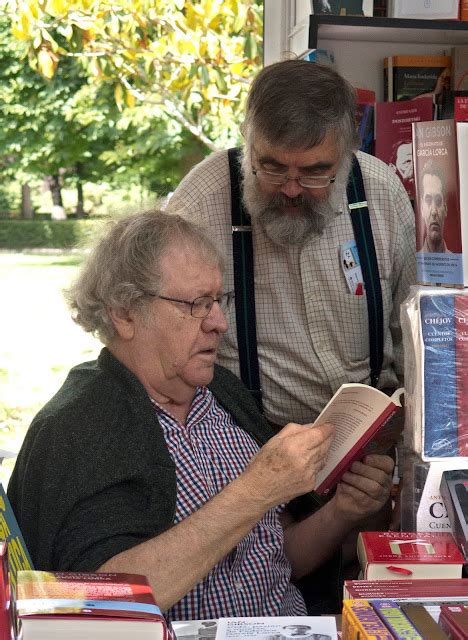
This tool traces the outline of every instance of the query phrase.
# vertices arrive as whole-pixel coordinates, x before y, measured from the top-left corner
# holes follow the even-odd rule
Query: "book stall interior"
[[[78,573],[35,570],[5,490],[0,486],[0,640],[40,640],[58,637],[80,640],[135,638],[162,640],[252,640],[284,640],[302,636],[308,640],[357,640],[374,639],[468,640],[468,17],[468,0],[310,0],[307,4],[308,40],[303,59],[335,67],[356,88],[357,106],[356,120],[362,149],[390,166],[404,185],[415,211],[417,282],[400,308],[405,359],[404,386],[390,397],[370,386],[344,383],[325,408],[315,423],[335,422],[340,435],[317,479],[316,493],[323,497],[333,490],[351,464],[369,452],[384,451],[398,443],[393,506],[399,513],[398,531],[360,531],[357,543],[359,578],[343,580],[342,615],[166,621],[144,575],[120,573]],[[341,426],[342,406],[352,406],[343,422]]]

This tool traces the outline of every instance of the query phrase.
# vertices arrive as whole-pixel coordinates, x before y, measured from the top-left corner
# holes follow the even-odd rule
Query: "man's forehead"
[[[320,143],[312,147],[306,148],[295,148],[287,147],[265,141],[260,138],[255,139],[253,143],[253,148],[258,159],[264,161],[272,160],[286,166],[301,166],[306,167],[323,162],[336,164],[340,157],[340,148],[336,137],[329,132]]]

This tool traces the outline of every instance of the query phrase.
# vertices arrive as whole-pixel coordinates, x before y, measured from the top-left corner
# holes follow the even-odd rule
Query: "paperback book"
[[[394,640],[391,633],[372,606],[366,599],[346,599],[343,601],[342,620],[342,630],[343,638],[357,640],[364,638],[377,638],[380,640]]]
[[[310,640],[314,636],[328,640],[337,640],[337,634],[336,621],[334,616],[292,616],[274,617],[244,617],[220,618],[217,625],[216,640],[265,640],[266,638],[274,640],[292,640],[296,638],[303,637]]]
[[[0,482],[0,539],[6,540],[8,547],[9,573],[9,578],[12,591],[14,593],[16,586],[16,579],[18,571],[33,569],[32,562],[17,521],[12,509],[9,499]]]
[[[377,599],[372,601],[372,606],[391,633],[393,638],[397,640],[404,640],[410,638],[413,640],[425,640],[424,638],[405,614],[396,601],[384,599]]]
[[[441,608],[439,620],[440,625],[448,634],[451,640],[465,640],[468,636],[468,609],[466,606],[458,605],[443,605]]]
[[[450,89],[451,60],[450,56],[426,55],[397,55],[385,57],[384,62],[384,101],[412,100],[420,96],[438,94],[444,89]]]
[[[404,185],[411,200],[415,195],[414,180],[412,136],[412,123],[431,120],[433,112],[433,102],[430,95],[417,100],[411,101],[387,102],[375,103],[375,156],[387,163],[393,169]]]
[[[385,453],[397,442],[403,427],[403,421],[390,419],[401,407],[400,399],[404,391],[400,388],[390,397],[374,387],[357,383],[343,384],[319,415],[314,424],[319,425],[329,422],[335,426],[335,435],[329,450],[325,466],[317,475],[315,491],[319,494],[325,494],[332,490],[355,460],[359,460],[369,453]]]
[[[422,455],[424,460],[440,459],[451,457],[465,457],[468,453],[468,421],[465,414],[467,399],[466,364],[468,360],[468,297],[461,293],[457,294],[422,295],[420,299],[420,318],[422,353]]]
[[[452,535],[444,532],[392,532],[367,531],[359,533],[358,542],[358,556],[364,580],[390,580],[398,577],[402,579],[443,578],[461,578],[464,561],[464,557],[459,550]]]
[[[23,640],[48,640],[52,637],[62,637],[68,640],[80,640],[84,637],[88,640],[126,640],[133,637],[143,640],[167,640],[167,626],[159,608],[155,602],[148,581],[144,576],[131,574],[28,571],[20,571],[18,575],[16,605],[16,614],[20,633]]]
[[[444,603],[455,604],[463,604],[468,603],[468,580],[463,578],[453,579],[409,579],[387,580],[344,580],[344,599],[364,599],[369,601],[386,598],[399,602],[421,603],[427,606],[432,605],[440,605]]]
[[[468,469],[455,469],[443,471],[440,486],[440,490],[451,526],[453,536],[466,561],[468,562]]]
[[[401,18],[428,19],[432,20],[441,19],[458,19],[459,5],[458,0],[389,0],[390,4],[388,13],[388,17]]]
[[[439,640],[449,640],[445,634],[424,605],[412,603],[399,602],[401,609],[417,630],[422,635],[424,639]]]
[[[441,284],[447,286],[468,286],[468,261],[463,259],[463,250],[466,246],[463,237],[460,213],[458,181],[458,160],[456,127],[454,120],[441,120],[430,122],[417,122],[412,124],[413,132],[413,151],[415,182],[415,201],[417,264],[417,279],[420,284]]]

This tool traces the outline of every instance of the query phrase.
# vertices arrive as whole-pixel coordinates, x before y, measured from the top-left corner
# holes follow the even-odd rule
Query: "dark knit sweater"
[[[84,363],[72,369],[60,390],[43,408],[32,422],[20,452],[9,484],[8,493],[35,567],[44,570],[93,571],[114,555],[157,535],[173,524],[176,501],[176,483],[175,466],[168,452],[155,411],[144,388],[134,375],[104,348],[96,361]],[[232,414],[238,424],[260,444],[265,443],[272,434],[269,426],[260,414],[249,393],[238,379],[226,369],[216,366],[213,382],[209,386],[219,403]]]

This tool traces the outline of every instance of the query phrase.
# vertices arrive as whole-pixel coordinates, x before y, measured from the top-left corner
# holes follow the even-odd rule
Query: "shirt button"
[[[238,580],[234,581],[234,583],[235,588],[239,591],[242,591],[243,589],[242,583],[239,581]]]

